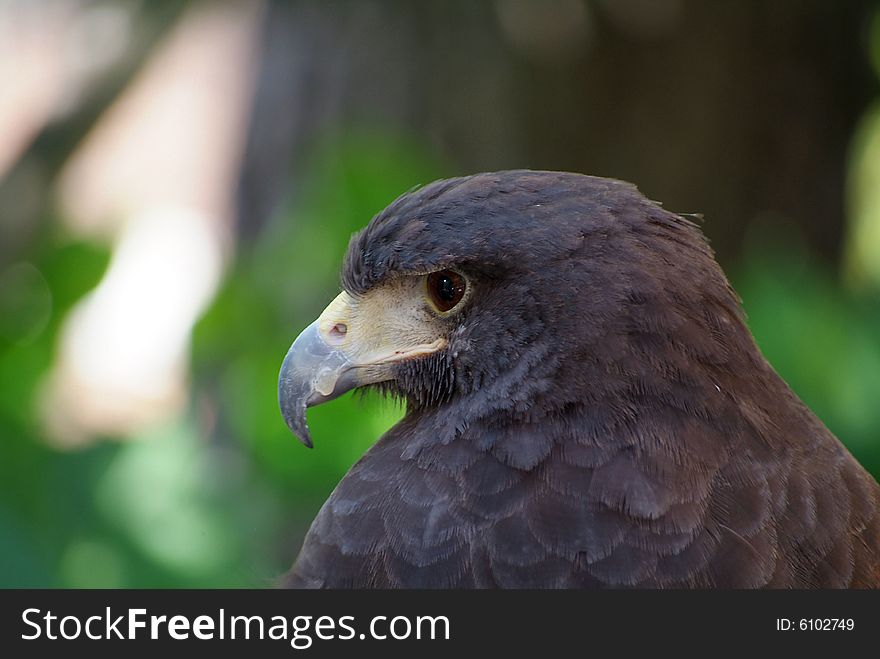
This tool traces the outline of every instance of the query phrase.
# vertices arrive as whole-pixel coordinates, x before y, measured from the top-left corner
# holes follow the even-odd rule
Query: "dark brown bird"
[[[286,584],[293,587],[736,588],[880,587],[880,487],[765,361],[746,326],[739,302],[695,224],[650,202],[628,183],[567,173],[510,171],[439,181],[400,197],[351,240],[343,271],[344,291],[296,341],[284,361],[279,384],[280,405],[291,429],[311,446],[304,410],[354,387],[374,386],[406,400],[407,412],[344,477],[316,517]]]

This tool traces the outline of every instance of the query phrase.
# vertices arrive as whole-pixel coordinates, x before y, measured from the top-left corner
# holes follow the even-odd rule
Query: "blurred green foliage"
[[[81,525],[85,533],[91,532],[94,520],[90,477],[112,449],[105,445],[86,455],[60,453],[47,447],[41,436],[37,415],[41,379],[50,365],[61,321],[74,302],[97,284],[109,258],[107,251],[91,245],[71,242],[51,233],[35,243],[29,261],[13,264],[0,273],[0,315],[2,326],[0,337],[0,438],[2,445],[0,469],[0,582],[5,586],[47,586],[59,583],[60,549],[78,535],[76,527]]]
[[[880,318],[880,298],[875,294],[857,294],[841,286],[839,279],[827,264],[823,263],[800,241],[796,227],[776,217],[753,223],[742,259],[729,272],[733,284],[742,298],[752,333],[770,363],[796,393],[848,447],[858,460],[876,476],[880,474]]]

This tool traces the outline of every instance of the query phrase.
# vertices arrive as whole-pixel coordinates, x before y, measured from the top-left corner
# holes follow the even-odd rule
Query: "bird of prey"
[[[759,351],[745,323],[740,303],[697,225],[643,197],[631,183],[576,174],[522,170],[490,173],[438,181],[399,197],[351,239],[342,272],[343,291],[291,346],[282,366],[278,392],[283,415],[292,431],[311,447],[304,411],[354,388],[372,386],[406,401],[406,414],[348,471],[319,512],[283,585],[317,588],[826,588],[880,587],[880,486],[778,376]]]

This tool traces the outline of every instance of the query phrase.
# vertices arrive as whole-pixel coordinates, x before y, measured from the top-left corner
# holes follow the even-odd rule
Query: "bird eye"
[[[427,290],[431,301],[438,311],[446,312],[454,308],[463,298],[466,288],[466,281],[463,276],[451,270],[443,270],[427,275]]]

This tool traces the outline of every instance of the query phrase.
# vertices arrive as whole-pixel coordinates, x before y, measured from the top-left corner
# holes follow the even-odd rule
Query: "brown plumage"
[[[621,182],[566,173],[513,171],[440,181],[400,197],[353,239],[342,271],[345,290],[356,300],[392,282],[449,269],[465,277],[469,292],[457,309],[434,320],[445,343],[437,353],[399,362],[378,386],[407,400],[407,414],[345,476],[319,513],[285,584],[298,587],[722,587],[880,587],[880,487],[765,361],[747,329],[739,302],[695,224],[645,199],[633,186]],[[281,402],[292,419],[289,382],[282,372]]]

